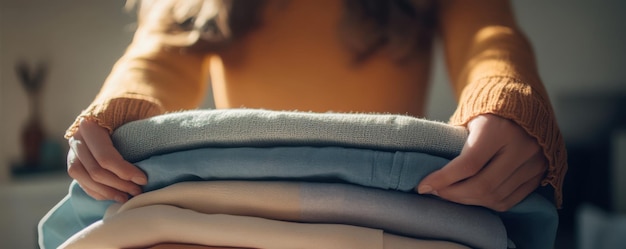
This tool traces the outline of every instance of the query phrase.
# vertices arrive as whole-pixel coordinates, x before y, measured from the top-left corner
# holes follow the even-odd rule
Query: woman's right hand
[[[108,130],[99,126],[96,122],[84,119],[80,123],[75,135],[69,138],[70,149],[68,153],[67,164],[67,170],[69,175],[76,180],[88,195],[98,200],[115,200],[116,202],[123,203],[127,201],[130,195],[135,196],[142,192],[140,186],[147,184],[147,177],[141,170],[132,164],[124,160],[117,150],[114,147]]]

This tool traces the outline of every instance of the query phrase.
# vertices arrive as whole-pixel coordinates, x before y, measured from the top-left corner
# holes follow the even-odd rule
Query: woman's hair
[[[343,0],[345,10],[338,28],[338,34],[347,49],[353,52],[357,61],[361,61],[379,49],[387,47],[395,59],[400,60],[406,59],[415,53],[430,48],[436,24],[437,0]],[[259,17],[266,0],[128,0],[127,6],[138,6],[139,22],[146,21],[152,21],[157,18],[161,28],[159,32],[165,33],[165,39],[171,46],[188,47],[195,47],[217,51],[245,36],[249,32],[262,24]],[[286,5],[291,0],[284,0]]]

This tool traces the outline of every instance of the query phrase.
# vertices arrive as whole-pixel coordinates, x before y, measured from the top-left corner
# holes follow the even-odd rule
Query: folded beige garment
[[[344,224],[379,229],[389,233],[394,233],[416,238],[450,241],[460,243],[465,241],[457,241],[451,234],[455,231],[449,231],[449,237],[428,236],[428,233],[415,232],[431,228],[441,229],[443,223],[451,221],[434,219],[434,213],[427,208],[421,208],[402,202],[393,202],[397,199],[386,199],[387,202],[377,204],[370,202],[363,202],[359,204],[352,204],[350,197],[355,194],[343,188],[331,188],[317,189],[318,195],[310,196],[310,183],[271,181],[260,182],[256,181],[202,181],[198,182],[183,182],[174,184],[164,188],[142,194],[133,198],[123,205],[115,204],[109,207],[104,217],[105,222],[111,215],[141,207],[160,204],[170,205],[209,214],[224,214],[255,217],[294,222]],[[395,219],[386,222],[380,215],[403,213],[395,209],[408,209],[416,212],[414,216],[404,217],[409,223]],[[361,208],[353,205],[364,205],[379,211],[366,213],[355,210]],[[370,190],[376,191],[360,197],[375,200],[382,190]],[[458,223],[457,227],[465,227],[465,229],[475,229],[470,225]],[[406,194],[403,198],[418,198],[418,196]],[[440,213],[437,215],[450,215],[454,217],[457,213]],[[414,227],[401,227],[406,229],[392,230],[407,224]],[[432,213],[428,217],[418,212]],[[422,205],[430,203],[425,200]],[[336,184],[322,184],[327,186]],[[310,199],[315,197],[316,201]]]
[[[290,249],[294,248],[313,249],[344,249],[348,248],[371,249],[407,249],[412,248],[455,249],[468,248],[463,246],[449,242],[420,240],[388,234],[384,234],[381,230],[346,225],[332,224],[311,224],[279,221],[255,217],[215,214],[206,214],[187,209],[166,205],[150,205],[121,212],[89,226],[66,241],[60,248],[135,248],[146,247],[163,243],[177,243],[181,244],[247,248]]]
[[[140,207],[158,204],[165,204],[193,210],[208,214],[224,214],[259,217],[278,220],[299,221],[302,209],[300,191],[297,184],[290,182],[270,182],[236,181],[207,181],[203,182],[185,182],[177,183],[161,189],[141,194],[131,199],[123,205],[113,204],[107,211],[104,217],[104,221],[112,214],[123,212]]]
[[[157,245],[151,246],[145,249],[251,249],[249,248],[245,248],[225,247],[207,246],[199,245],[181,244],[171,243],[162,243]]]

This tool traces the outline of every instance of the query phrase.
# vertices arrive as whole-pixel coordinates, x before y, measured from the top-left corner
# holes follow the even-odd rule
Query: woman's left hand
[[[441,169],[434,172],[423,179],[417,187],[417,191],[421,194],[433,194],[450,201],[468,205],[474,205],[483,206],[498,211],[506,211],[518,203],[537,188],[540,184],[548,167],[548,163],[538,142],[521,127],[512,121],[492,114],[479,115],[468,123],[469,135],[461,154]]]

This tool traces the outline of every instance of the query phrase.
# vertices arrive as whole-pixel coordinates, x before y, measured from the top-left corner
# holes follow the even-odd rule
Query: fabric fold
[[[371,228],[415,238],[424,238],[457,242],[474,248],[497,249],[506,247],[507,241],[506,231],[498,216],[486,209],[477,207],[470,207],[412,193],[376,189],[347,184],[339,184],[300,182],[206,181],[179,183],[135,197],[114,211],[110,215],[146,206],[164,204],[189,209],[208,214],[225,214],[257,217],[278,220],[313,223],[332,223],[352,225]]]
[[[393,151],[409,151],[426,153],[451,159],[457,155],[465,143],[467,132],[466,128],[451,126],[443,123],[399,115],[381,114],[312,113],[302,112],[276,111],[253,109],[228,109],[224,110],[200,110],[171,113],[147,119],[130,122],[118,128],[112,136],[113,142],[125,159],[135,163],[154,155],[203,147],[236,147],[307,146],[335,146]]]
[[[166,205],[151,205],[121,212],[105,220],[94,223],[81,232],[74,235],[59,247],[64,249],[81,248],[132,248],[149,246],[165,242],[217,246],[284,249],[300,248],[307,249],[342,249],[349,248],[372,249],[402,249],[417,248],[452,249],[466,249],[467,247],[449,242],[420,240],[385,233],[381,230],[361,227],[337,224],[310,224],[280,221],[254,217],[219,214],[204,214],[192,210]]]
[[[431,172],[444,166],[449,160],[427,154],[412,152],[390,152],[338,147],[297,147],[247,148],[207,148],[184,151],[151,157],[136,164],[149,176],[145,191],[153,191],[178,182],[191,181],[232,180],[263,181],[273,180],[290,181],[341,182],[378,188],[411,192],[421,179]],[[519,248],[550,248],[553,244],[558,220],[554,206],[546,199],[536,194],[532,195],[505,213],[497,214],[502,218],[510,238],[517,238],[515,242]],[[74,183],[70,198],[49,214],[42,222],[40,234],[44,237],[43,243],[54,245],[63,241],[87,225],[102,219],[106,209],[111,203],[97,201],[88,196],[78,185]],[[389,179],[396,175],[402,175],[397,183]],[[394,173],[392,169],[401,170],[401,173]],[[509,226],[516,226],[509,231]],[[533,219],[523,218],[527,216]]]
[[[321,114],[241,109],[243,110],[218,110],[175,113],[129,123],[116,130],[112,137],[117,148],[124,157],[134,163],[149,176],[144,191],[153,191],[179,182],[227,180],[266,181],[290,181],[352,184],[389,191],[412,192],[414,187],[429,173],[442,167],[461,151],[468,132],[463,128],[406,116],[358,114]],[[506,212],[496,213],[505,225],[509,237],[521,249],[530,248],[534,249],[551,248],[554,244],[558,219],[554,204],[534,192],[524,200]],[[69,194],[42,219],[39,227],[40,245],[45,248],[55,247],[82,229],[102,219],[105,212],[111,201],[97,201],[88,196],[77,183],[73,181]]]

